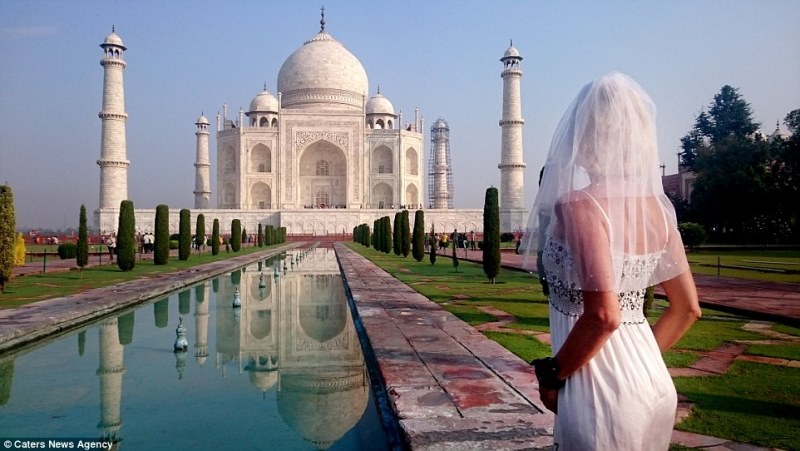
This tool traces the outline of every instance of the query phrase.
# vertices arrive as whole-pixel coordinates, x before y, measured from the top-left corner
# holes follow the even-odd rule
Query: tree
[[[81,204],[79,216],[79,229],[77,245],[77,250],[76,263],[80,270],[80,275],[82,279],[82,272],[84,268],[88,263],[89,259],[89,248],[88,239],[87,222],[86,209],[84,205]]]
[[[154,265],[164,265],[168,263],[169,257],[169,243],[170,239],[169,228],[169,208],[166,204],[161,204],[156,207],[155,223],[154,230],[155,235],[154,242]]]
[[[216,217],[213,221],[212,230],[211,244],[212,250],[212,255],[219,255],[220,245],[219,221]]]
[[[131,271],[135,265],[135,252],[136,248],[135,231],[135,224],[134,205],[132,201],[128,200],[122,200],[120,206],[119,217],[116,242],[117,264],[121,271]]]
[[[178,250],[179,256],[179,260],[182,261],[188,260],[191,252],[191,234],[190,213],[190,209],[181,209],[179,213],[179,246]]]
[[[233,219],[231,223],[231,233],[230,240],[231,247],[234,252],[238,252],[240,250],[242,241],[242,232],[241,223],[240,219]]]
[[[24,238],[22,234],[18,232],[15,240],[14,251],[14,266],[23,266],[25,263],[26,251],[26,247]]]
[[[246,228],[242,227],[241,237],[240,240],[240,244],[246,244],[247,242],[247,233]]]
[[[13,273],[14,263],[14,255],[13,250],[16,237],[16,226],[15,211],[13,197],[13,193],[10,186],[6,185],[0,185],[0,293],[4,292],[6,282],[9,281]]]
[[[258,224],[257,239],[257,243],[258,247],[263,247],[264,245],[264,239],[263,228],[261,223]]]
[[[401,253],[402,249],[401,242],[402,230],[400,224],[401,212],[396,212],[394,217],[393,226],[394,233],[392,239],[392,243],[394,254],[398,257]]]
[[[692,249],[706,242],[707,235],[702,225],[695,223],[686,222],[678,224],[678,228],[684,245]]]
[[[408,210],[403,210],[401,214],[400,224],[401,232],[401,252],[405,258],[410,253],[411,245],[411,240],[409,218],[409,214]]]
[[[751,139],[753,135],[758,129],[760,124],[753,121],[750,105],[740,96],[737,88],[726,85],[721,88],[719,93],[714,96],[714,100],[708,105],[708,111],[702,111],[696,118],[694,127],[688,134],[681,139],[682,148],[681,163],[693,169],[698,153],[705,147],[713,147],[724,140],[732,138],[739,141]]]
[[[501,263],[500,248],[499,213],[498,192],[496,187],[491,187],[486,190],[483,223],[484,232],[483,245],[483,271],[492,284],[496,283],[496,278],[500,271],[500,261]]]
[[[196,245],[197,249],[202,252],[202,250],[205,246],[206,242],[205,221],[204,215],[202,213],[197,215],[196,222],[195,235]]]
[[[392,251],[393,235],[392,231],[391,220],[389,216],[383,216],[383,247],[382,249],[384,253],[388,254]]]
[[[416,261],[421,262],[424,257],[424,242],[425,238],[424,227],[424,210],[417,210],[415,213],[415,219],[412,243],[412,256]]]
[[[381,250],[381,243],[383,242],[381,234],[382,224],[382,220],[376,219],[373,223],[373,228],[374,232],[373,233],[372,242],[373,248],[377,251]]]

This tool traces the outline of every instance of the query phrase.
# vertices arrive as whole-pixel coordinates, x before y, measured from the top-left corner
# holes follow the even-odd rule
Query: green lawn
[[[716,275],[754,280],[796,283],[800,283],[800,251],[793,250],[775,251],[741,250],[733,249],[729,251],[709,251],[699,250],[688,253],[687,257],[694,273],[708,275]]]
[[[270,249],[270,247],[262,247],[249,246],[241,248],[238,253],[221,251],[217,256],[212,256],[210,250],[201,254],[193,253],[188,260],[182,261],[178,260],[177,256],[171,256],[167,265],[154,265],[152,260],[137,261],[133,270],[128,272],[122,272],[115,264],[111,265],[105,260],[104,266],[94,266],[88,267],[82,272],[75,270],[28,275],[19,277],[14,277],[5,285],[5,292],[0,294],[0,309],[7,308],[13,308],[37,301],[66,295],[146,277],[152,277],[165,273],[188,268],[233,257]]]
[[[800,369],[736,361],[730,371],[723,376],[675,379],[677,390],[695,404],[692,415],[676,427],[680,429],[756,445],[800,450]],[[547,303],[537,279],[523,272],[502,270],[495,285],[489,284],[479,265],[461,261],[457,273],[453,267],[450,259],[440,255],[435,265],[430,265],[427,257],[421,262],[375,251],[352,243],[350,247],[384,268],[388,272],[472,325],[493,321],[493,317],[479,310],[478,306],[492,306],[515,316],[518,322],[508,325],[510,329],[549,331]],[[764,340],[765,336],[741,330],[748,317],[703,308],[703,318],[664,356],[669,367],[688,367],[708,351],[734,340]],[[526,361],[549,354],[550,347],[531,336],[504,332],[486,332],[487,337],[496,341]],[[752,345],[748,348],[753,354],[797,360],[800,348],[797,343],[787,342],[779,346]],[[734,258],[761,259],[785,258],[796,262],[798,254],[780,255],[737,251]],[[656,300],[650,314],[651,323],[655,321],[667,305],[666,301]],[[772,329],[799,337],[800,329],[777,324]],[[672,449],[685,449],[675,445]],[[749,276],[754,271],[745,271]]]

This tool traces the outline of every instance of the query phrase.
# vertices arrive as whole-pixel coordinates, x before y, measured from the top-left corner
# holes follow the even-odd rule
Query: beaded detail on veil
[[[583,298],[580,288],[574,283],[568,283],[565,274],[574,270],[574,260],[567,247],[557,239],[550,237],[545,244],[542,257],[545,269],[545,274],[550,290],[550,305],[565,316],[578,317],[583,313]],[[622,268],[622,278],[626,281],[625,286],[635,286],[640,288],[618,293],[621,313],[621,324],[643,324],[646,320],[643,311],[644,297],[649,277],[656,268],[661,252],[642,255],[629,255],[617,256],[614,260],[621,259]]]

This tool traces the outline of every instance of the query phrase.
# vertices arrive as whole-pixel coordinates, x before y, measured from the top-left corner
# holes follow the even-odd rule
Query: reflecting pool
[[[333,250],[319,248],[290,252],[181,291],[21,353],[0,356],[0,438],[109,438],[117,441],[117,448],[136,450],[169,449],[328,449],[337,450],[387,449],[387,440],[373,402],[368,374]],[[172,351],[180,334],[189,342],[186,351]],[[242,306],[232,307],[237,296]]]

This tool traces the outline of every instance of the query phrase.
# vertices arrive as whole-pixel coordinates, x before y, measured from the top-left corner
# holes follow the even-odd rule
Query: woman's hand
[[[558,390],[552,389],[547,389],[540,387],[539,390],[540,395],[540,399],[546,408],[556,414],[557,414],[557,408]]]

